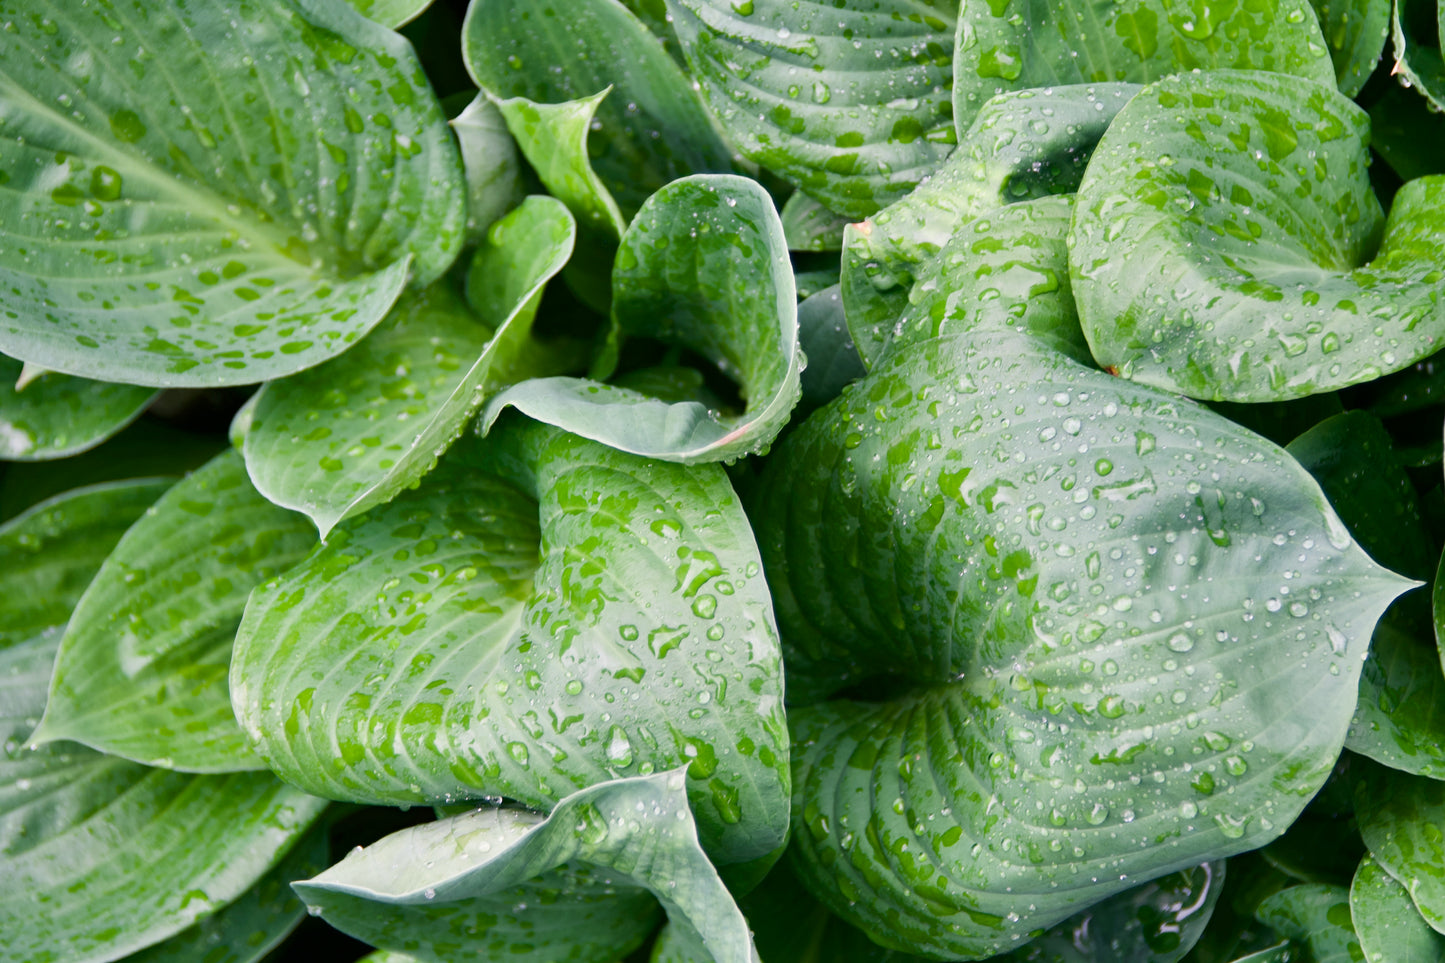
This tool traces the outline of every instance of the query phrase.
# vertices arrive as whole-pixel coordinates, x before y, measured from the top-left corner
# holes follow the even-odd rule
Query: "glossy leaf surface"
[[[468,289],[478,310],[474,312],[447,281],[402,298],[389,317],[356,348],[316,369],[264,386],[249,411],[242,449],[255,486],[272,501],[310,516],[324,537],[340,521],[387,501],[427,473],[506,374],[527,340],[543,289],[572,253],[575,237],[574,221],[557,199],[534,196],[493,225],[474,258],[470,273],[479,280]]]
[[[1433,963],[1445,957],[1445,937],[1431,928],[1420,915],[1410,898],[1408,891],[1368,854],[1360,863],[1350,888],[1349,903],[1353,924],[1366,961],[1370,963]]]
[[[423,960],[453,960],[447,923],[463,923],[478,934],[466,941],[468,958],[493,960],[505,954],[519,963],[607,963],[624,955],[644,939],[656,922],[653,896],[660,900],[679,939],[702,959],[725,963],[756,962],[746,921],[698,844],[681,771],[611,781],[582,790],[560,801],[549,817],[525,811],[484,809],[403,831],[357,853],[296,889],[331,922],[386,948],[396,947]]]
[[[1445,838],[1439,829],[1445,821],[1445,783],[1377,766],[1369,766],[1357,783],[1355,793],[1361,833],[1372,857],[1394,878],[1402,883],[1427,923],[1437,932],[1445,933],[1445,849]]]
[[[949,0],[872,0],[844,5],[763,0],[668,0],[668,9],[686,56],[714,114],[745,157],[784,177],[834,212],[864,218],[906,194],[948,157],[955,140],[948,95],[957,5]]]
[[[417,18],[434,0],[348,0],[351,6],[368,18],[386,27],[396,29]]]
[[[1389,35],[1392,4],[1386,0],[1311,0],[1327,43],[1335,71],[1337,85],[1341,93],[1350,98],[1358,95],[1381,58]]]
[[[47,460],[69,457],[99,445],[137,418],[156,394],[147,388],[96,381],[48,371],[20,386],[23,364],[0,354],[0,460]]]
[[[167,492],[121,539],[77,604],[61,643],[44,718],[32,741],[72,740],[139,762],[187,771],[216,772],[264,768],[249,749],[231,711],[227,678],[233,640],[250,589],[300,560],[315,542],[305,518],[270,504],[252,488],[239,454],[226,452]]]
[[[468,190],[468,210],[467,229],[469,240],[482,242],[487,228],[524,198],[523,166],[520,152],[498,107],[483,93],[479,93],[458,116],[450,121],[459,143]]]
[[[1445,108],[1445,60],[1440,45],[1441,38],[1445,36],[1445,29],[1440,28],[1441,6],[1428,0],[1399,0],[1393,6],[1391,18],[1391,30],[1398,73],[1422,94],[1437,111]]]
[[[1445,239],[1445,178],[1421,178],[1400,189],[1385,223],[1367,177],[1367,115],[1335,92],[1278,75],[1254,72],[1214,72],[1160,81],[1134,99],[1105,135],[1079,189],[1069,260],[1081,319],[1097,360],[1129,378],[1209,400],[1268,401],[1299,397],[1381,377],[1440,349],[1445,333],[1445,303],[1440,296]]]
[[[408,280],[426,284],[448,268],[462,241],[464,191],[459,161],[441,112],[406,41],[334,0],[163,3],[142,6],[44,2],[0,9],[11,28],[0,35],[0,86],[5,104],[0,164],[7,186],[0,199],[0,282],[7,291],[7,310],[0,314],[0,349],[7,354],[61,372],[155,386],[198,386],[254,383],[312,366],[342,351],[379,321]]]
[[[1265,899],[1255,914],[1258,919],[1281,934],[1308,948],[1308,958],[1314,963],[1359,963],[1363,958],[1363,952],[1354,930],[1350,909],[1350,893],[1344,887],[1319,884],[1306,884],[1285,889]]]
[[[707,358],[738,385],[747,405],[740,415],[726,415],[695,401],[669,402],[631,389],[572,378],[538,378],[515,385],[489,402],[481,423],[488,427],[507,405],[532,417],[625,452],[686,464],[728,460],[765,450],[787,422],[799,395],[799,374],[804,362],[798,345],[797,308],[793,277],[781,226],[768,194],[755,182],[728,175],[701,175],[674,182],[649,199],[621,241],[613,273],[613,342],[629,337],[644,337],[689,348]]]
[[[231,694],[242,725],[269,765],[289,780],[325,796],[379,803],[438,802],[500,794],[545,812],[571,791],[620,775],[646,774],[691,763],[691,789],[704,844],[721,864],[758,860],[780,846],[786,821],[788,744],[782,717],[778,643],[751,533],[721,468],[647,462],[547,427],[512,419],[490,438],[457,446],[420,488],[341,526],[303,565],[255,591],[238,637]]]
[[[841,250],[844,229],[851,219],[844,215],[835,214],[800,190],[791,195],[779,213],[790,250],[819,252]]]

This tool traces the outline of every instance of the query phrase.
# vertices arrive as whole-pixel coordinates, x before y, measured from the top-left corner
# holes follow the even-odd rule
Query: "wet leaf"
[[[693,72],[713,113],[744,156],[795,184],[831,210],[853,217],[865,217],[906,195],[946,159],[955,142],[949,94],[957,4],[946,0],[875,0],[849,4],[793,3],[783,0],[668,0],[668,10]]]
[[[429,7],[434,0],[347,0],[359,13],[384,26],[394,29],[399,28],[417,17]]]
[[[789,250],[814,252],[841,251],[843,242],[843,231],[851,219],[844,215],[835,214],[800,190],[790,196],[779,213]]]
[[[1403,181],[1429,175],[1445,173],[1445,117],[1431,109],[1428,101],[1411,90],[1397,86],[1388,90],[1369,109],[1371,124],[1371,147],[1378,153]]]
[[[1441,41],[1445,36],[1445,27],[1440,26],[1445,19],[1445,7],[1427,0],[1397,0],[1393,7],[1391,29],[1397,73],[1424,96],[1437,111],[1445,108],[1445,58],[1442,54]]]
[[[1349,901],[1352,920],[1367,963],[1434,963],[1445,957],[1445,937],[1435,931],[1421,918],[1404,886],[1389,875],[1373,857],[1366,855],[1361,861],[1350,888]]]
[[[513,370],[526,350],[542,290],[572,254],[575,237],[573,220],[561,203],[549,197],[532,197],[492,226],[471,264],[468,292],[474,311],[446,281],[401,299],[388,318],[355,349],[315,369],[264,386],[238,427],[248,470],[258,489],[274,503],[306,513],[325,537],[337,523],[387,501],[425,475],[479,409],[490,391],[527,373]]]
[[[697,842],[697,830],[690,813],[681,770],[609,781],[562,798],[549,817],[523,810],[486,808],[402,831],[351,855],[316,878],[297,884],[297,891],[331,923],[373,943],[437,963],[456,959],[451,948],[464,940],[477,959],[508,959],[523,963],[612,963],[642,942],[657,923],[656,902],[661,900],[676,935],[697,959],[725,963],[757,963],[745,920]]]
[[[0,460],[47,460],[70,457],[104,442],[139,417],[156,393],[146,388],[102,382],[47,371],[19,386],[23,364],[0,354]]]
[[[1439,827],[1445,823],[1445,782],[1407,774],[1393,769],[1372,765],[1364,768],[1356,785],[1355,795],[1361,833],[1371,855],[1392,877],[1403,885],[1426,922],[1437,932],[1445,934],[1445,878],[1440,867],[1445,866],[1445,840]]]
[[[478,94],[450,124],[457,135],[468,187],[468,208],[467,233],[470,241],[483,243],[489,227],[524,199],[523,166],[519,150],[498,107],[484,94]]]
[[[1344,887],[1319,884],[1306,884],[1285,889],[1267,898],[1255,913],[1259,920],[1308,950],[1308,959],[1313,963],[1359,963],[1364,957],[1352,922],[1349,891]]]
[[[71,740],[138,762],[191,772],[221,772],[265,768],[247,745],[232,713],[227,682],[233,640],[250,590],[302,559],[316,540],[305,518],[268,503],[251,485],[239,454],[229,450],[169,490],[118,542],[75,607],[60,645],[45,714],[31,742]]]
[[[621,775],[647,774],[691,763],[691,789],[704,846],[721,865],[767,859],[782,843],[787,811],[788,757],[776,636],[751,534],[721,467],[669,465],[626,455],[556,430],[514,418],[484,441],[470,439],[455,447],[419,489],[340,526],[304,564],[255,591],[237,640],[231,695],[243,726],[265,760],[286,779],[324,796],[385,804],[439,802],[500,795],[545,811],[577,789]]]
[[[1221,71],[1162,80],[1131,101],[1105,135],[1080,187],[1070,245],[1070,263],[1080,315],[1096,359],[1126,377],[1209,400],[1268,401],[1300,397],[1378,378],[1438,351],[1445,336],[1445,303],[1440,296],[1445,239],[1438,226],[1445,215],[1445,177],[1414,180],[1398,191],[1388,221],[1383,220],[1367,176],[1367,115],[1348,100],[1324,88],[1272,74]]]
[[[6,134],[1,142],[0,282],[7,290],[7,311],[0,314],[0,351],[64,373],[155,386],[202,386],[252,383],[302,370],[344,350],[379,321],[406,283],[427,284],[447,269],[461,245],[464,189],[457,153],[434,95],[423,80],[410,44],[335,0],[162,3],[140,8],[43,2],[6,17],[12,28],[0,34],[0,86],[7,102]]]
[[[1311,0],[1328,47],[1335,70],[1336,83],[1341,93],[1349,98],[1359,94],[1381,58],[1389,35],[1392,5],[1390,0]]]
[[[766,192],[754,182],[730,175],[703,175],[678,180],[650,198],[624,237],[613,269],[613,341],[593,367],[605,378],[615,360],[617,343],[628,337],[644,337],[689,348],[714,362],[737,385],[747,402],[743,413],[729,417],[694,401],[669,402],[623,387],[574,378],[536,378],[511,387],[491,400],[481,418],[484,431],[506,407],[623,451],[686,464],[731,460],[766,449],[787,422],[799,395],[799,374],[804,362],[798,346],[796,299],[787,251],[778,217]]]
[[[801,394],[799,414],[805,414],[835,398],[845,386],[863,376],[866,370],[854,344],[844,316],[840,288],[833,285],[802,301],[798,308],[799,340],[808,362],[800,377]]]

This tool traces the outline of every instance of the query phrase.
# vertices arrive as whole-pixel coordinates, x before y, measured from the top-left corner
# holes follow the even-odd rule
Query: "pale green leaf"
[[[1386,223],[1367,177],[1367,115],[1344,97],[1322,87],[1270,73],[1219,71],[1162,80],[1133,99],[1106,133],[1080,186],[1070,246],[1070,264],[1080,316],[1097,360],[1129,378],[1209,400],[1268,401],[1300,397],[1378,378],[1439,350],[1445,337],[1445,269],[1445,177],[1421,178],[1399,190]]]
[[[786,647],[791,697],[806,702],[845,687],[857,698],[790,710],[795,741],[794,858],[805,881],[833,911],[890,945],[944,958],[988,955],[1128,887],[1200,862],[1257,847],[1281,834],[1327,777],[1344,741],[1369,635],[1384,607],[1410,583],[1376,566],[1353,542],[1312,479],[1280,450],[1194,403],[1083,367],[1029,334],[1031,314],[1056,315],[1068,291],[1024,299],[1022,317],[1002,298],[995,317],[981,310],[970,326],[899,341],[859,383],[785,439],[759,484],[754,517]]]
[[[523,168],[518,148],[499,109],[485,94],[481,92],[450,123],[457,136],[468,187],[468,209],[467,230],[469,241],[482,242],[489,227],[524,199]]]
[[[668,8],[685,54],[714,114],[745,157],[784,177],[836,213],[862,218],[906,195],[946,159],[955,142],[949,97],[956,4],[953,0],[876,0],[852,4],[797,3],[781,0],[668,0]]]
[[[468,291],[475,313],[446,280],[402,299],[389,317],[356,348],[320,367],[263,386],[239,428],[247,467],[258,489],[274,503],[306,513],[324,536],[340,521],[386,502],[422,477],[464,428],[525,347],[544,286],[571,256],[575,237],[573,220],[558,200],[533,196],[492,226],[470,266]]]
[[[544,139],[554,139],[567,148],[567,157],[545,160],[538,173],[555,165],[568,165],[567,177],[582,178],[587,159],[625,218],[635,212],[654,191],[686,174],[731,170],[732,153],[718,136],[686,76],[634,14],[615,0],[576,0],[563,6],[548,0],[472,0],[463,26],[463,49],[468,69],[479,86],[497,98],[523,151],[535,162],[534,151]],[[550,129],[531,137],[515,123],[506,103],[518,97],[533,102],[530,108],[579,102],[545,123]],[[573,148],[587,131],[576,127],[577,117],[595,110],[595,123],[582,153]],[[577,211],[579,223],[590,226],[593,222]],[[612,92],[598,103],[596,96],[610,88]],[[518,102],[517,111],[529,109]]]
[[[1345,887],[1320,884],[1306,884],[1285,889],[1265,899],[1256,911],[1256,918],[1279,933],[1308,948],[1309,963],[1360,963],[1364,956],[1352,922],[1349,891]]]
[[[1366,961],[1370,963],[1436,963],[1445,958],[1445,937],[1433,930],[1420,915],[1410,898],[1408,891],[1371,856],[1366,855],[1361,861],[1350,888],[1349,899],[1352,920]]]
[[[20,383],[23,364],[0,354],[0,460],[45,460],[69,457],[94,447],[118,432],[140,416],[155,394],[150,388],[96,381],[48,371]]]
[[[430,6],[433,0],[348,0],[351,6],[368,18],[386,27],[396,29],[416,18]]]
[[[0,351],[69,374],[157,386],[199,386],[254,383],[312,366],[342,351],[379,321],[408,280],[425,285],[446,270],[460,248],[465,207],[460,163],[442,114],[407,41],[355,13],[341,0],[168,1],[135,7],[40,0],[2,13],[10,28],[0,34],[0,84],[5,134],[0,140],[0,283],[7,291],[7,310],[0,312]]]
[[[768,858],[784,839],[789,752],[782,718],[779,649],[751,532],[721,468],[649,462],[514,416],[485,440],[467,439],[453,448],[420,488],[339,526],[305,563],[254,592],[237,640],[231,693],[241,723],[267,763],[289,781],[330,797],[381,803],[441,802],[499,794],[544,811],[574,790],[620,775],[648,774],[691,762],[691,789],[704,844],[721,865]]]
[[[60,645],[45,715],[31,741],[71,740],[141,763],[194,772],[222,772],[265,767],[250,750],[232,714],[227,678],[233,641],[250,589],[302,559],[316,540],[306,519],[270,503],[252,488],[239,454],[229,450],[169,490],[121,539],[77,604]]]
[[[1425,921],[1437,932],[1445,934],[1445,837],[1440,830],[1445,821],[1445,782],[1407,774],[1394,769],[1371,765],[1364,767],[1355,791],[1356,808],[1362,835],[1371,855],[1393,878],[1402,883]]]
[[[1334,72],[1311,0],[1261,0],[1251,3],[1201,3],[1196,0],[1088,0],[1077,4],[1051,0],[962,0],[955,58],[953,94],[955,120],[963,129],[990,97],[1006,91],[1074,84],[1117,82],[1147,83],[1175,73],[1233,68],[1278,72],[1334,87]]]
[[[799,395],[799,376],[803,361],[798,345],[797,308],[793,277],[781,225],[767,193],[754,181],[730,175],[700,175],[675,181],[649,199],[623,238],[613,273],[613,361],[619,339],[642,336],[693,350],[715,363],[722,372],[738,384],[747,406],[740,415],[725,415],[693,401],[670,403],[627,388],[572,378],[536,378],[507,389],[489,402],[481,420],[485,430],[508,405],[535,418],[626,452],[687,464],[728,460],[766,450],[788,420]]]
[[[681,770],[606,782],[568,795],[548,817],[521,810],[483,809],[401,831],[351,855],[316,878],[297,884],[297,891],[333,925],[373,943],[438,963],[459,958],[448,947],[463,945],[469,958],[537,963],[611,963],[638,945],[655,925],[654,897],[661,902],[679,939],[715,963],[757,963],[746,921],[698,844]]]

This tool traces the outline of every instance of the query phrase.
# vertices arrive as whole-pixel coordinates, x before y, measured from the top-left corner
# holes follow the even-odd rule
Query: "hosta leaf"
[[[1366,961],[1370,963],[1434,963],[1445,958],[1445,937],[1435,931],[1422,919],[1404,886],[1392,877],[1373,857],[1366,855],[1361,861],[1350,888],[1349,904],[1354,927]]]
[[[801,394],[800,407],[809,411],[830,401],[839,394],[846,385],[867,373],[846,323],[839,285],[833,285],[802,301],[798,308],[799,341],[808,362],[800,377]]]
[[[1391,28],[1397,72],[1438,110],[1445,109],[1445,58],[1442,54],[1441,41],[1445,36],[1445,28],[1440,25],[1445,18],[1445,8],[1430,0],[1397,0],[1392,13]]]
[[[1129,960],[1147,960],[1151,963],[1176,963],[1190,951],[1210,920],[1224,881],[1224,861],[1215,861],[1174,873],[1118,894],[1061,923],[1024,948],[997,958],[1000,963],[1112,963]]]
[[[206,0],[134,6],[11,1],[0,13],[12,27],[0,36],[0,87],[4,100],[0,171],[8,185],[0,200],[0,275],[9,309],[0,313],[0,351],[69,374],[158,386],[243,384],[286,375],[338,354],[380,320],[408,279],[425,284],[448,268],[462,241],[464,187],[457,152],[409,43],[334,0]]]
[[[1000,301],[997,317],[980,310],[968,325],[902,340],[859,382],[788,438],[768,465],[753,514],[787,649],[790,694],[814,698],[846,685],[867,702],[839,701],[794,710],[794,865],[829,907],[886,944],[934,955],[979,958],[1140,882],[1267,842],[1281,833],[1325,780],[1345,738],[1367,639],[1383,608],[1409,583],[1377,567],[1357,548],[1309,476],[1281,451],[1199,406],[1083,367],[1030,335],[1030,315],[1055,316],[1065,289]]]
[[[137,386],[100,382],[47,371],[21,387],[17,384],[23,364],[0,354],[0,460],[43,460],[64,458],[92,448],[129,425],[155,396],[152,390]]]
[[[1349,98],[1358,95],[1382,57],[1390,29],[1391,0],[1311,0],[1328,46],[1335,71],[1336,83],[1341,93]]]
[[[630,389],[573,378],[534,378],[506,390],[489,402],[481,423],[489,426],[507,405],[530,416],[626,452],[683,463],[729,460],[766,449],[786,423],[799,395],[799,375],[803,360],[798,345],[796,301],[793,278],[781,226],[768,194],[755,182],[730,175],[700,175],[673,182],[649,199],[623,238],[613,273],[613,341],[635,335],[684,346],[708,358],[738,384],[747,406],[740,415],[726,417],[698,402],[668,402]]]
[[[322,871],[328,863],[329,848],[326,827],[322,825],[313,829],[271,870],[234,902],[169,939],[126,957],[124,963],[255,963],[278,945],[305,916],[305,907],[291,889],[291,883]]]
[[[790,250],[815,252],[838,251],[842,248],[844,229],[851,219],[845,215],[835,214],[800,190],[789,197],[780,212],[784,233]]]
[[[1344,887],[1319,884],[1306,884],[1285,889],[1265,899],[1256,912],[1258,920],[1307,948],[1310,963],[1358,963],[1365,958],[1352,923],[1349,891]]]
[[[1367,115],[1348,100],[1322,87],[1270,73],[1221,71],[1162,80],[1134,99],[1106,133],[1079,189],[1069,259],[1081,318],[1097,361],[1135,380],[1207,399],[1266,401],[1305,396],[1380,377],[1439,350],[1445,332],[1445,304],[1440,295],[1445,243],[1445,177],[1421,178],[1402,187],[1384,224],[1367,176]]]
[[[518,148],[498,107],[484,94],[478,94],[450,124],[457,135],[468,187],[468,209],[467,230],[470,241],[484,241],[486,229],[524,198],[523,167]]]
[[[569,130],[579,137],[586,132],[575,125],[582,114],[595,109],[595,123],[584,153],[569,152],[575,178],[589,155],[597,176],[625,215],[635,212],[652,193],[678,177],[698,172],[731,170],[731,153],[713,128],[688,79],[637,17],[615,0],[578,0],[562,7],[548,0],[475,0],[469,6],[463,30],[464,53],[469,71],[480,87],[497,97],[514,135],[531,160],[537,140],[518,127],[506,101],[519,98],[534,102],[531,109],[589,98],[560,115],[532,121],[551,125],[552,137]],[[612,92],[598,103],[594,97],[610,87]],[[513,105],[526,118],[526,105]],[[592,224],[578,212],[579,223]]]
[[[629,456],[547,427],[514,419],[483,441],[471,439],[455,447],[420,488],[341,526],[304,564],[255,591],[237,640],[231,691],[238,717],[268,764],[290,781],[323,795],[368,802],[417,803],[502,795],[546,811],[573,790],[619,775],[643,774],[692,763],[690,784],[704,844],[721,864],[764,858],[781,844],[785,827],[788,754],[780,701],[779,651],[751,532],[720,467],[667,465]]]
[[[1369,108],[1371,124],[1371,146],[1404,182],[1427,175],[1445,173],[1445,117],[1431,108],[1430,103],[1412,90],[1396,86],[1389,89]]]
[[[1364,767],[1355,793],[1361,833],[1371,854],[1390,875],[1403,884],[1426,922],[1436,931],[1445,934],[1445,877],[1440,870],[1445,864],[1445,838],[1440,828],[1445,822],[1445,782],[1415,776],[1380,766]]]
[[[573,220],[561,203],[549,197],[532,197],[495,224],[473,259],[469,292],[478,309],[475,314],[446,281],[402,298],[387,319],[353,350],[317,368],[264,386],[240,428],[247,467],[258,489],[271,501],[309,515],[324,537],[338,522],[384,502],[423,476],[481,406],[488,388],[494,388],[529,336],[543,287],[560,269],[572,252],[575,236]]]
[[[430,6],[433,0],[347,0],[358,12],[381,25],[394,29],[399,28],[417,17]]]
[[[847,5],[781,0],[668,0],[668,8],[685,54],[711,108],[744,156],[788,179],[834,212],[862,218],[904,196],[945,160],[955,142],[948,95],[957,4],[948,0],[875,0]]]
[[[73,490],[44,502],[0,526],[0,649],[66,623],[75,605],[101,565],[125,532],[170,486],[171,479],[146,479],[111,483]]]
[[[1445,779],[1445,676],[1441,670],[1441,657],[1434,638],[1420,638],[1396,626],[1394,618],[1387,616],[1376,629],[1369,658],[1362,672],[1359,701],[1346,746],[1385,765],[1435,779]]]
[[[252,488],[239,454],[229,450],[172,488],[120,540],[76,606],[60,646],[44,718],[31,741],[72,740],[135,761],[193,772],[218,772],[263,768],[263,762],[250,751],[231,711],[227,678],[233,641],[250,589],[300,560],[316,541],[305,518],[270,504]]]
[[[911,287],[929,262],[968,220],[1003,205],[1076,189],[1094,145],[1115,116],[1139,88],[1126,84],[1103,84],[1007,94],[987,103],[964,134],[958,150],[925,185],[873,217],[845,230],[842,274],[843,296],[850,327],[864,359],[870,363],[880,354],[909,299]]]
[[[1093,0],[1077,6],[1037,0],[965,0],[961,7],[953,85],[954,117],[962,130],[990,97],[1005,91],[1073,84],[1115,82],[1147,83],[1175,73],[1226,68],[1275,71],[1334,87],[1334,71],[1310,0],[1263,0],[1259,2],[1202,4],[1187,0]]]
[[[638,945],[655,925],[654,895],[661,902],[681,939],[717,963],[756,963],[745,919],[698,844],[681,771],[608,781],[562,798],[550,816],[517,810],[484,809],[395,833],[296,887],[306,901],[337,927],[384,947],[398,949],[426,961],[515,959],[518,963],[611,963]]]

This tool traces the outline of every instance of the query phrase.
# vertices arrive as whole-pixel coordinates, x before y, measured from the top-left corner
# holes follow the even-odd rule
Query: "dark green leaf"
[[[1338,88],[1345,96],[1354,97],[1359,94],[1381,58],[1389,35],[1392,4],[1389,0],[1311,0],[1330,51]]]
[[[1440,25],[1445,16],[1445,8],[1428,0],[1396,0],[1391,21],[1397,72],[1408,85],[1416,88],[1437,110],[1445,109],[1445,59],[1442,55],[1441,42],[1445,29]]]
[[[0,33],[0,88],[7,103],[6,132],[0,144],[0,276],[9,310],[0,315],[0,351],[63,373],[156,386],[245,384],[292,373],[338,354],[379,321],[408,280],[425,285],[447,269],[460,248],[465,210],[460,163],[445,120],[408,43],[335,0],[166,1],[137,7],[42,0],[3,14],[10,28]]]
[[[509,405],[535,418],[623,451],[686,464],[728,460],[766,450],[788,420],[799,395],[799,376],[803,361],[798,344],[796,295],[782,228],[769,196],[756,182],[729,175],[702,175],[675,181],[649,199],[623,238],[613,273],[613,347],[622,337],[645,337],[688,348],[708,358],[738,384],[747,404],[741,415],[727,417],[696,402],[669,403],[629,389],[573,378],[538,378],[511,387],[489,402],[481,420],[485,429]]]
[[[907,194],[945,160],[955,143],[949,91],[957,3],[952,0],[874,0],[852,4],[795,3],[785,0],[668,0],[668,8],[685,52],[710,107],[744,155],[795,184],[834,212],[864,218]]]
[[[249,749],[232,713],[227,680],[233,641],[250,589],[301,560],[316,540],[305,518],[270,504],[251,485],[239,454],[230,450],[169,490],[120,540],[76,606],[60,646],[44,717],[31,741],[71,740],[139,762],[192,772],[222,772],[265,767]]]
[[[480,408],[488,391],[509,380],[508,370],[524,350],[544,287],[573,253],[574,221],[560,202],[549,197],[531,197],[492,227],[470,266],[468,292],[475,314],[445,281],[402,299],[389,317],[356,348],[322,366],[263,387],[239,428],[247,467],[258,489],[274,503],[308,514],[324,537],[337,523],[387,501],[422,478]]]
[[[449,948],[463,942],[478,959],[508,959],[523,963],[610,963],[641,943],[656,922],[653,896],[662,903],[679,938],[701,959],[725,963],[756,962],[746,921],[698,844],[681,770],[602,783],[564,797],[549,817],[521,810],[483,809],[399,832],[349,856],[319,876],[295,887],[332,924],[374,943],[428,960],[449,961],[457,958]]]
[[[1427,100],[1411,90],[1396,86],[1390,89],[1370,107],[1371,131],[1371,145],[1404,182],[1428,175],[1445,173],[1445,117],[1431,109]]]
[[[156,393],[147,388],[89,380],[48,371],[22,381],[22,363],[0,355],[0,460],[44,460],[64,458],[93,448],[137,419]]]
[[[1390,876],[1373,857],[1366,855],[1361,861],[1350,888],[1349,901],[1353,923],[1367,963],[1436,963],[1445,958],[1445,937],[1435,931],[1422,919],[1404,886]]]
[[[1439,350],[1445,331],[1445,301],[1440,295],[1445,259],[1445,177],[1415,180],[1399,191],[1386,224],[1367,178],[1367,117],[1354,103],[1323,87],[1270,73],[1221,71],[1162,80],[1131,101],[1105,135],[1079,189],[1069,259],[1080,316],[1097,360],[1124,376],[1208,400],[1268,401],[1305,396],[1377,378]]]
[[[851,219],[844,215],[835,214],[800,190],[791,195],[780,212],[781,221],[790,250],[816,252],[841,251],[843,242],[843,231]]]
[[[808,362],[800,378],[801,393],[800,408],[806,413],[830,401],[840,393],[845,386],[863,376],[866,372],[845,320],[839,286],[833,285],[804,300],[798,307],[799,341]]]
[[[1445,822],[1445,782],[1412,775],[1380,766],[1364,766],[1355,793],[1361,833],[1370,853],[1391,876],[1402,883],[1427,923],[1438,932],[1445,933],[1445,852],[1445,835],[1440,831]]]
[[[1344,887],[1319,884],[1305,884],[1283,890],[1267,898],[1258,909],[1257,916],[1260,921],[1307,948],[1309,963],[1360,963],[1364,958],[1351,918],[1349,891]]]

